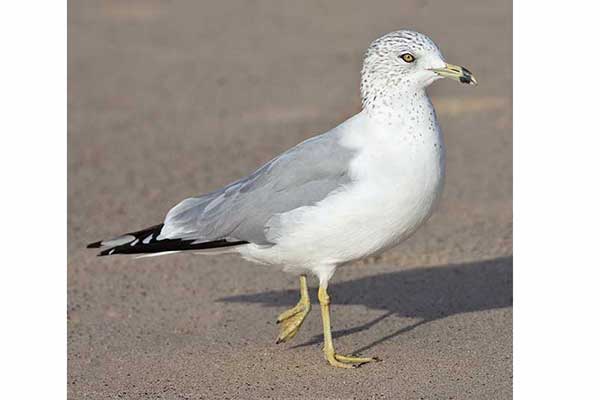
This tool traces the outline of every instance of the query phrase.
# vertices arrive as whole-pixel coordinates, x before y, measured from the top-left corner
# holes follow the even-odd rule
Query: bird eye
[[[415,59],[413,55],[409,53],[405,53],[400,56],[402,60],[408,63],[410,63],[414,62]]]

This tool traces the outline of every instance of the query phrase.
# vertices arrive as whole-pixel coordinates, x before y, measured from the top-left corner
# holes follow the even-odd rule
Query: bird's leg
[[[341,355],[336,353],[333,344],[332,336],[331,332],[330,315],[329,307],[331,300],[327,292],[327,286],[320,285],[318,293],[318,297],[321,309],[323,323],[324,341],[324,348],[323,348],[326,360],[334,367],[347,368],[357,367],[364,363],[375,361],[379,361],[379,359],[374,357],[358,357]]]
[[[300,275],[300,299],[296,306],[280,314],[276,322],[281,325],[280,333],[277,339],[277,343],[285,342],[291,340],[296,335],[309,312],[311,308],[311,305],[308,290],[306,275]]]

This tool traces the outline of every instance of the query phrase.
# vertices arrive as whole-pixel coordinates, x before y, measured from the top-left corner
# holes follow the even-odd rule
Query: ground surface
[[[134,1],[71,1],[69,20],[69,57],[68,386],[71,399],[139,398],[148,399],[252,398],[293,399],[510,399],[512,378],[512,266],[511,7],[509,1],[338,1],[273,1],[215,2],[138,0]],[[331,288],[336,345],[340,351],[380,356],[385,361],[350,371],[329,368],[320,351],[321,319],[316,306],[293,343],[275,346],[277,314],[297,301],[296,280],[280,272],[268,272],[234,257],[215,258],[180,255],[139,260],[122,257],[98,257],[83,245],[94,240],[161,221],[167,209],[183,198],[214,189],[244,175],[297,142],[333,127],[359,109],[358,80],[362,52],[378,35],[407,26],[430,34],[451,62],[465,65],[475,73],[480,83],[476,88],[440,81],[430,90],[447,139],[447,185],[440,209],[412,239],[379,258],[339,269]]]

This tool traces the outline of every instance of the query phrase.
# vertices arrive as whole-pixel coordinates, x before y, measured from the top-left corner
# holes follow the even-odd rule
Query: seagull
[[[276,267],[300,277],[300,297],[297,305],[279,315],[280,331],[276,343],[288,342],[296,335],[311,309],[307,280],[307,274],[315,275],[319,282],[318,297],[322,317],[325,359],[334,367],[353,368],[379,358],[337,354],[332,340],[330,316],[331,298],[327,290],[329,281],[338,267],[380,253],[397,245],[406,239],[430,217],[441,195],[445,172],[445,151],[443,139],[433,106],[425,89],[436,80],[446,77],[465,84],[476,85],[477,81],[466,68],[447,63],[436,44],[426,35],[411,30],[401,30],[386,34],[372,42],[365,54],[361,74],[360,90],[362,101],[361,111],[327,132],[304,141],[273,159],[248,176],[210,193],[185,199],[168,211],[163,222],[148,228],[89,244],[88,248],[102,248],[99,256],[123,254],[145,256],[186,252],[205,254],[237,253],[247,260]]]

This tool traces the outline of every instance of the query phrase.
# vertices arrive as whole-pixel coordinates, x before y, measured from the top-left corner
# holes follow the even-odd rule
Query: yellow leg
[[[333,344],[331,331],[330,314],[329,306],[331,301],[326,288],[327,287],[319,286],[318,297],[321,309],[323,323],[324,341],[324,352],[326,360],[334,367],[347,368],[359,367],[362,364],[375,361],[379,361],[379,359],[375,357],[357,357],[341,355],[336,353]]]
[[[277,339],[277,343],[285,342],[291,340],[296,335],[309,312],[311,308],[311,305],[308,290],[306,275],[300,275],[300,299],[296,306],[280,314],[277,320],[277,324],[281,323],[280,333]]]

